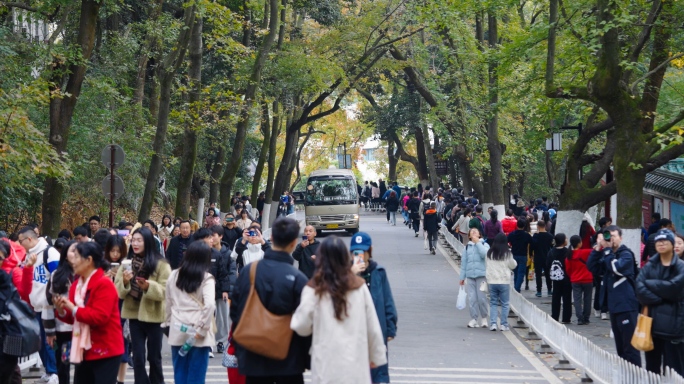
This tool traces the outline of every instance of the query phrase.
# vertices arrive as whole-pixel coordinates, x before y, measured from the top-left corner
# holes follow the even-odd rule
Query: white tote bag
[[[458,294],[456,307],[458,310],[462,310],[466,308],[467,302],[467,295],[466,291],[465,286],[460,286],[459,288],[459,292]]]

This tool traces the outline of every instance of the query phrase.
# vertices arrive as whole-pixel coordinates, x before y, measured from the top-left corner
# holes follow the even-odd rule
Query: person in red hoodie
[[[26,251],[22,246],[15,242],[11,241],[4,236],[0,236],[0,239],[9,244],[9,253],[5,259],[0,264],[0,269],[4,271],[9,275],[14,286],[23,300],[28,303],[30,290],[26,292],[25,287],[22,283],[23,271],[21,267],[21,264],[24,260],[26,256]]]
[[[517,229],[517,220],[519,220],[515,217],[514,212],[511,208],[506,211],[506,217],[504,217],[501,221],[502,229],[504,234],[507,236],[511,233]]]
[[[75,274],[80,277],[71,285],[68,298],[63,296],[53,296],[56,314],[64,323],[74,324],[70,358],[70,362],[76,365],[73,384],[110,384],[116,382],[119,366],[124,349],[118,304],[119,300],[115,285],[104,273],[102,267],[105,263],[101,247],[93,242],[78,244],[71,262]]]
[[[587,261],[592,249],[586,249],[582,247],[583,241],[580,236],[575,235],[570,238],[572,253],[566,260],[566,270],[570,277],[577,320],[577,325],[586,325],[590,323],[591,303],[593,284],[593,276],[587,267]]]

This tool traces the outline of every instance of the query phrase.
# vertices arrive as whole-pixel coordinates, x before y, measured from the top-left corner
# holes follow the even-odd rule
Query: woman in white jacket
[[[161,327],[169,327],[168,343],[171,347],[174,376],[174,382],[179,384],[194,383],[203,384],[205,379],[208,366],[209,355],[215,343],[215,337],[212,325],[215,308],[215,279],[209,272],[211,265],[211,248],[203,241],[195,241],[189,245],[182,262],[179,268],[171,272],[166,284],[166,311],[165,322]]]
[[[500,328],[501,331],[509,331],[509,326],[508,321],[511,273],[516,268],[517,264],[508,246],[507,236],[500,232],[495,238],[490,248],[487,253],[486,262],[486,279],[488,284],[490,296],[490,331],[497,331],[497,317],[499,304],[501,305]]]
[[[371,296],[364,279],[353,274],[351,270],[351,258],[345,244],[340,238],[334,236],[325,239],[320,245],[316,261],[316,269],[314,276],[302,292],[300,304],[291,321],[291,328],[301,336],[313,335],[311,354],[311,380],[313,384],[328,383],[371,384],[370,369],[387,363],[386,350],[380,326]]]

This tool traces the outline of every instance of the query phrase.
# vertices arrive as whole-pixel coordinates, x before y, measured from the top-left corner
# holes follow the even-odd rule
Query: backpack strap
[[[49,266],[48,262],[49,256],[49,249],[53,247],[49,245],[44,249],[43,254],[43,264],[48,272],[53,272],[49,270]]]

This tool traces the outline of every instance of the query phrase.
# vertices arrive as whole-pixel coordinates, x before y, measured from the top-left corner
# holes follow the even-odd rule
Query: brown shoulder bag
[[[290,327],[292,314],[284,315],[276,315],[268,311],[262,303],[255,289],[255,278],[258,261],[254,261],[250,268],[250,291],[238,324],[232,338],[241,346],[249,351],[274,360],[283,360],[287,357],[293,333]]]

